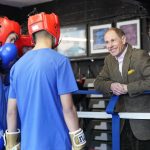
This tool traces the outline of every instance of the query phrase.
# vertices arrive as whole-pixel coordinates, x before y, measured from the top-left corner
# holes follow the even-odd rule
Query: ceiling
[[[0,4],[4,5],[17,7],[20,8],[34,5],[39,4],[45,3],[48,2],[55,1],[53,0],[0,0]],[[140,4],[140,5],[142,4],[146,9],[150,10],[150,0],[113,0],[116,1],[121,1],[127,3],[138,5]],[[106,0],[101,0],[104,1]],[[107,7],[107,2],[106,5]]]
[[[48,2],[54,1],[52,0],[0,0],[0,4],[5,5],[16,7],[22,8],[23,7],[34,5],[43,3]]]

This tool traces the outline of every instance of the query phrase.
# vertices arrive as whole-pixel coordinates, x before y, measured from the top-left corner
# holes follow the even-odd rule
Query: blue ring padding
[[[144,94],[150,94],[150,91],[144,91]]]
[[[112,114],[112,150],[120,150],[120,118],[117,112],[116,114],[115,111],[114,113],[115,107],[119,99],[119,96],[113,95],[110,100],[108,105],[107,106],[106,111],[108,114]]]
[[[110,100],[108,105],[107,106],[106,111],[108,114],[112,114],[112,150],[120,150],[120,118],[118,114],[119,113],[114,112],[115,108],[116,105],[119,99],[119,96],[113,95]],[[75,94],[95,94],[99,95],[97,94],[103,94],[94,90],[79,90],[72,93]],[[150,91],[145,91],[144,94],[150,94]]]
[[[120,150],[120,118],[118,114],[113,114],[112,117],[112,150]]]
[[[109,114],[113,114],[114,112],[115,107],[119,99],[119,96],[113,95],[110,100],[109,103],[106,108],[106,112]]]
[[[73,94],[94,94],[98,95],[103,94],[95,90],[79,90],[72,93]]]

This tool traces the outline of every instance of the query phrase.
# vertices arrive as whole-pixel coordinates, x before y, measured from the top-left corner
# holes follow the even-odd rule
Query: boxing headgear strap
[[[20,33],[21,31],[19,23],[15,22],[17,21],[10,20],[6,17],[0,17],[0,42],[2,46],[5,42],[10,33],[16,33],[19,37],[20,35]]]
[[[34,15],[29,17],[28,22],[28,28],[29,34],[32,38],[32,35],[36,32],[40,31],[41,30],[45,30],[52,35],[55,39],[55,43],[53,47],[56,47],[58,45],[60,34],[60,25],[59,20],[57,15],[53,13],[49,14],[47,14],[43,12],[42,13]]]

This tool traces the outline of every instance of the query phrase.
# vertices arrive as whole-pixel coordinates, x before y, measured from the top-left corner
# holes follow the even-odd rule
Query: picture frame
[[[92,55],[104,53],[107,53],[108,51],[105,46],[104,35],[107,29],[108,29],[113,26],[111,25],[113,24],[105,24],[101,25],[98,25],[90,26],[90,34],[89,32],[90,38],[89,37],[90,41],[90,46],[89,46],[90,48],[89,51],[90,49],[89,54]]]
[[[87,40],[86,25],[74,25],[72,26],[66,26],[61,28],[61,30],[60,41],[61,41],[57,48],[57,51],[62,54],[70,58],[74,58],[83,57],[87,56]]]
[[[139,19],[135,19],[133,20],[124,21],[120,22],[119,23],[118,21],[116,25],[118,29],[119,28],[123,30],[125,34],[127,39],[127,43],[131,44],[132,46],[132,47],[140,49],[138,48],[141,48],[141,42],[140,27],[140,21]]]

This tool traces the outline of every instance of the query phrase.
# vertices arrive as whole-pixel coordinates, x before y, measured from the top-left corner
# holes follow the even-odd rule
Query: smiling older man
[[[144,90],[150,90],[150,58],[147,52],[143,50],[140,50],[132,48],[131,45],[126,42],[126,37],[124,33],[121,29],[115,28],[111,28],[106,31],[104,38],[108,51],[110,53],[105,59],[103,68],[97,77],[94,83],[95,89],[102,92],[107,95],[115,94],[120,96],[120,99],[117,105],[116,110],[118,112],[122,111],[127,112],[150,112],[150,95],[143,95]],[[123,128],[121,136],[121,145],[123,150],[137,150],[149,150],[150,144],[150,120],[126,120]]]

